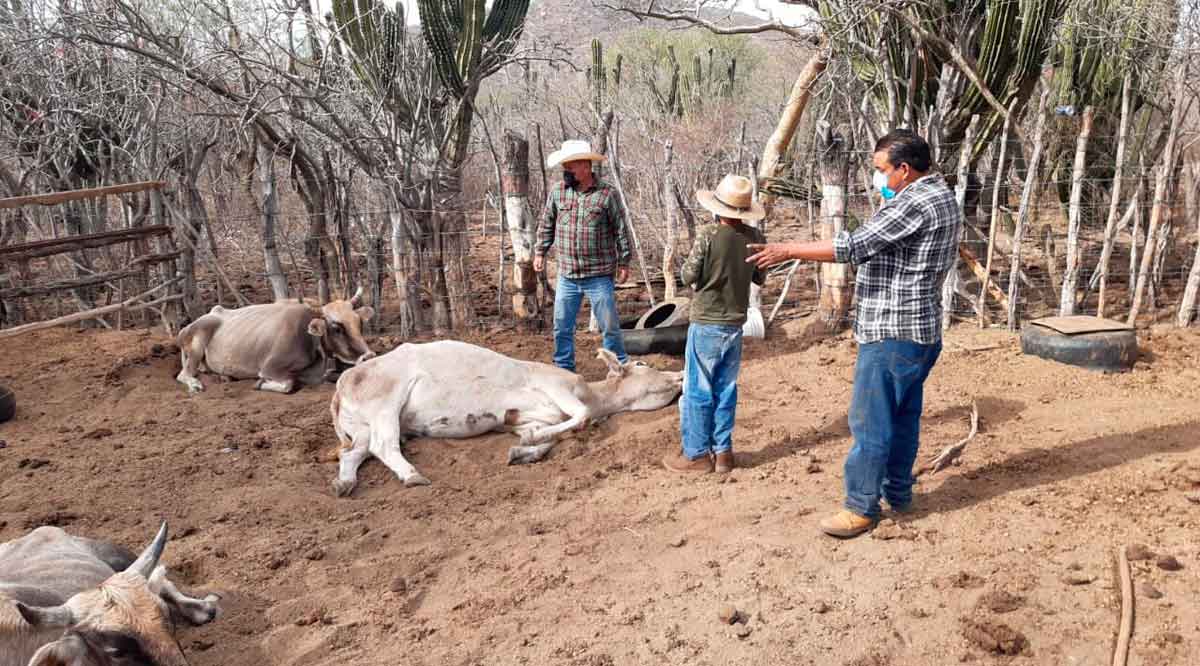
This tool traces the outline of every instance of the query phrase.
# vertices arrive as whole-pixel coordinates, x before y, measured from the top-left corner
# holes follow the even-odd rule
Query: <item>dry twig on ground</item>
[[[971,425],[968,435],[956,443],[946,447],[939,453],[931,458],[927,465],[921,467],[917,472],[918,476],[928,472],[935,473],[951,465],[961,454],[965,447],[977,434],[979,417],[977,404],[973,399],[971,407]]]

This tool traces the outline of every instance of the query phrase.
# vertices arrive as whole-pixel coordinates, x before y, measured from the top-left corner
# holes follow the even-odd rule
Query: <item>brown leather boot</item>
[[[859,515],[845,509],[843,509],[836,514],[821,521],[820,526],[821,531],[828,535],[840,538],[852,538],[871,530],[875,527],[877,520]]]
[[[708,473],[713,471],[713,466],[712,459],[706,455],[700,458],[693,460],[689,459],[681,453],[665,456],[662,461],[664,467],[673,472],[687,474],[691,474]]]
[[[715,455],[715,472],[722,474],[730,473],[736,466],[735,456],[731,450],[730,451],[720,452]]]

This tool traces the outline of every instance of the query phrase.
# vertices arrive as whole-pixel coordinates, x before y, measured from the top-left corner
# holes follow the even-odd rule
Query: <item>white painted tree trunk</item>
[[[1174,170],[1175,150],[1184,108],[1184,88],[1187,66],[1180,66],[1177,71],[1175,87],[1174,108],[1161,168],[1156,177],[1153,204],[1147,230],[1145,245],[1127,323],[1134,325],[1139,313],[1146,287],[1151,277],[1160,224],[1167,212],[1164,205],[1167,194],[1168,182]]]
[[[1078,136],[1072,174],[1072,184],[1069,202],[1069,214],[1065,272],[1063,278],[1060,300],[1059,316],[1067,316],[1075,314],[1075,306],[1079,269],[1079,236],[1082,192],[1086,166],[1086,155],[1094,118],[1094,108],[1089,105],[1084,108],[1081,121],[1081,128]]]

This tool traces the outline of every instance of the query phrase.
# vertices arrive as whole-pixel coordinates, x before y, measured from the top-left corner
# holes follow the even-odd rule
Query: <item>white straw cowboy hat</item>
[[[603,161],[607,158],[591,149],[590,143],[584,140],[568,140],[563,142],[560,149],[551,153],[547,159],[547,167],[552,168],[566,162],[578,160]]]
[[[700,190],[696,192],[696,198],[705,209],[722,217],[746,220],[759,220],[765,217],[765,210],[761,203],[753,201],[753,186],[748,178],[729,174],[724,177],[714,191]]]

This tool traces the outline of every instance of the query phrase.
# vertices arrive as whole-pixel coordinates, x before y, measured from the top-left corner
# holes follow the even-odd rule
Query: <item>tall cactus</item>
[[[397,81],[405,64],[405,55],[404,51],[406,40],[404,6],[398,3],[392,11],[376,0],[333,0],[331,17],[341,39],[348,47],[353,57],[351,61],[352,69],[362,82],[380,96],[386,99],[394,99],[398,90]]]
[[[417,4],[421,22],[421,31],[432,57],[434,68],[442,85],[459,104],[448,165],[455,171],[465,162],[470,137],[474,98],[481,80],[499,70],[510,56],[521,33],[529,6],[529,0],[495,0],[489,12],[485,0],[418,0]]]
[[[602,44],[599,39],[593,39],[591,44],[592,54],[592,64],[589,70],[592,88],[592,106],[597,114],[603,113],[604,105],[604,95],[606,87],[606,71],[604,65]]]
[[[465,95],[470,87],[499,69],[511,53],[522,31],[530,0],[496,0],[489,12],[485,0],[418,0],[417,4],[421,20],[421,31],[432,53],[439,78],[445,87],[458,97]]]

